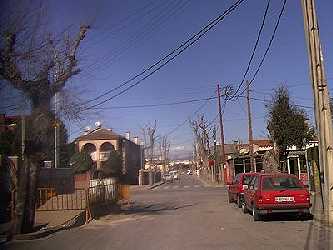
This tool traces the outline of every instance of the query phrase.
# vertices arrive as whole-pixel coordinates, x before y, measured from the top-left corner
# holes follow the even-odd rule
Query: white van
[[[174,180],[178,180],[179,178],[178,171],[174,170],[175,171],[170,171],[169,174],[172,175]]]

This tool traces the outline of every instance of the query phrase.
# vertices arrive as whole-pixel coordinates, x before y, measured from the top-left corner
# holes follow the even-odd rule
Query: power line
[[[131,36],[127,39],[121,42],[121,47],[117,50],[112,52],[112,51],[106,54],[100,59],[96,59],[95,62],[87,66],[86,70],[89,69],[92,71],[94,71],[98,69],[104,71],[111,65],[120,57],[130,49],[138,46],[139,45],[138,41],[144,42],[149,35],[157,29],[161,29],[161,26],[173,16],[184,11],[186,6],[190,2],[188,1],[178,4],[182,1],[178,1],[175,5],[168,3],[164,8],[162,5],[162,11],[155,16],[148,18],[150,22],[146,24],[141,28],[139,33]],[[105,66],[102,69],[101,66]],[[108,79],[105,76],[104,79]],[[109,55],[112,54],[112,56]],[[100,60],[100,62],[97,61]]]
[[[189,120],[190,122],[191,117],[190,117],[186,119],[182,122],[182,123],[178,125],[173,129],[166,134],[166,136],[169,136],[175,132],[180,128],[185,125]],[[199,107],[192,115],[192,117],[196,115],[199,112],[208,104],[209,100],[212,100],[210,99],[208,100],[206,100],[206,102],[199,106]],[[209,97],[211,98],[215,97],[213,96]]]
[[[243,77],[240,84],[235,92],[236,95],[240,89],[244,83],[244,82],[249,71],[257,49],[261,36],[263,29],[264,28],[267,15],[270,5],[270,0],[268,0],[267,3],[262,20],[258,33],[255,44],[252,51],[247,67],[243,75]]]
[[[279,26],[281,18],[284,12],[285,8],[285,7],[287,0],[284,0],[283,4],[278,17],[276,24],[274,28],[273,33],[270,39],[269,43],[263,56],[258,66],[258,67],[249,83],[249,87],[252,84],[260,70],[270,49],[276,34],[278,26]],[[242,94],[244,93],[246,89],[242,89],[244,90],[240,93]]]
[[[280,23],[280,20],[284,12],[287,0],[284,0],[283,4],[280,11],[279,15],[272,34],[270,40],[262,58],[249,84],[250,85],[252,84],[260,70],[270,49],[273,41],[275,37],[277,29]],[[240,90],[244,82],[244,78],[238,86],[237,89],[234,93],[232,97],[230,99],[234,98],[238,93]],[[246,88],[244,88],[241,93],[241,95],[245,92]]]
[[[183,53],[186,49],[192,45],[214,27],[228,15],[232,13],[238,6],[246,0],[239,0],[231,6],[225,11],[220,15],[203,27],[200,31],[196,33],[190,38],[184,42],[175,49],[170,52],[159,60],[150,66],[123,83],[113,88],[98,96],[83,103],[86,104],[97,100],[123,87],[154,68],[157,67],[157,68],[144,77],[120,92],[88,108],[92,108],[100,105],[111,100],[112,99],[126,92],[133,87],[136,86],[174,59],[176,57]],[[175,53],[178,51],[177,55]],[[173,56],[169,58],[172,54]],[[163,64],[160,63],[164,62]],[[160,66],[157,65],[161,64]]]
[[[183,101],[172,102],[168,103],[147,104],[138,105],[120,106],[107,107],[93,108],[91,109],[103,110],[118,109],[122,109],[141,108],[153,107],[168,106],[172,106],[184,104],[192,103],[196,102],[212,100],[217,98],[216,96],[212,96],[212,97],[203,98],[199,99],[191,99]]]

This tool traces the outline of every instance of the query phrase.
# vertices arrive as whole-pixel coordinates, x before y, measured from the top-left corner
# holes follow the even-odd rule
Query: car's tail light
[[[259,196],[257,200],[258,203],[263,203],[263,197],[261,196]]]
[[[306,196],[306,201],[310,201],[310,195],[308,193]]]

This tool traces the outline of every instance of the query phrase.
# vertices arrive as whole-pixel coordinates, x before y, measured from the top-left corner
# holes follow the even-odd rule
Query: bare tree
[[[190,125],[193,131],[194,135],[194,145],[196,160],[198,165],[202,165],[203,168],[207,171],[209,170],[208,163],[210,155],[210,140],[214,139],[213,138],[213,134],[211,137],[211,132],[209,128],[208,123],[205,119],[204,115],[200,115],[197,119],[198,120],[194,120],[190,121]],[[214,130],[213,133],[214,135]]]
[[[155,120],[153,125],[149,124],[145,125],[142,129],[142,130],[144,141],[145,147],[144,145],[145,154],[149,160],[150,169],[153,165],[153,163],[155,144],[157,137],[156,135],[157,121]]]
[[[22,156],[22,166],[19,173],[21,181],[18,186],[17,192],[20,193],[17,207],[16,232],[25,231],[23,232],[31,231],[34,223],[37,182],[40,168],[47,155],[46,151],[50,128],[52,128],[56,122],[52,113],[51,103],[55,94],[61,92],[70,78],[80,73],[78,66],[77,55],[81,42],[85,39],[89,26],[87,25],[81,25],[76,34],[72,35],[66,30],[57,35],[54,31],[49,32],[45,30],[46,25],[41,21],[44,14],[43,6],[30,12],[29,9],[18,12],[7,10],[8,12],[1,10],[7,13],[15,12],[15,15],[10,15],[5,18],[1,19],[2,23],[0,33],[0,80],[5,82],[23,94],[30,104],[30,115],[27,120],[27,132],[25,152]],[[76,104],[71,106],[77,108]]]
[[[168,136],[166,135],[164,136],[162,136],[160,143],[160,148],[161,160],[163,164],[163,172],[167,171],[166,170],[166,166],[168,165],[169,161],[170,141],[169,143]]]

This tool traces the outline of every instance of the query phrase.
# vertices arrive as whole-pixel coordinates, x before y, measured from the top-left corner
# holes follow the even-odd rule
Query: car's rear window
[[[303,187],[300,183],[297,178],[291,177],[264,177],[262,186],[263,190],[277,190],[292,189],[296,189],[303,188]]]
[[[243,179],[243,183],[244,185],[248,185],[252,179],[254,177],[251,175],[244,175]]]

